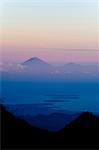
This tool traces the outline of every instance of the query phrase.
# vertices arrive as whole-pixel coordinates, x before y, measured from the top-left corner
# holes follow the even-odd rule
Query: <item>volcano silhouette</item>
[[[31,58],[22,63],[22,65],[30,66],[34,66],[34,64],[36,68],[37,66],[40,67],[42,66],[43,67],[51,67],[51,65],[37,57],[32,57],[34,58]]]

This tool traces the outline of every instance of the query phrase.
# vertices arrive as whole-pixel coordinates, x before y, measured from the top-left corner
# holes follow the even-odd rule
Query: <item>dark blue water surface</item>
[[[35,111],[38,111],[39,107],[42,107],[42,109],[53,109],[60,110],[79,111],[86,111],[99,112],[99,82],[95,81],[89,82],[85,81],[81,82],[47,82],[19,81],[4,81],[2,80],[0,88],[0,96],[2,101],[6,104],[29,104],[34,105],[35,109]]]

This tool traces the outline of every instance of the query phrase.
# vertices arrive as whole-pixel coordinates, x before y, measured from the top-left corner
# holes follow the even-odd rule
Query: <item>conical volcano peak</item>
[[[40,63],[44,62],[44,61],[37,57],[33,57],[29,59],[22,63],[25,65],[29,64]],[[45,61],[45,63],[46,63],[46,62]]]
[[[31,57],[33,58],[28,59],[32,61],[33,60],[41,61],[41,59],[37,57]]]
[[[37,57],[33,57],[29,59],[22,63],[22,65],[30,66],[33,67],[31,66],[36,67],[41,67],[39,68],[44,67],[42,68],[47,67],[51,67],[50,64],[49,64],[45,61],[44,61],[41,59]]]
[[[34,61],[32,62],[39,61],[44,61],[37,57],[33,57],[24,62],[31,62]]]

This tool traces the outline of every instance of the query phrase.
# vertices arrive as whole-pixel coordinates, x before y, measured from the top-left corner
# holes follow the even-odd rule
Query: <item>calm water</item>
[[[86,110],[95,112],[99,112],[99,82],[75,82],[55,82],[51,83],[47,82],[38,82],[40,83],[34,82],[30,82],[2,81],[1,83],[0,92],[0,96],[2,100],[3,98],[4,103],[9,104],[34,104],[35,107],[40,105],[42,108],[43,110],[43,107],[56,109],[76,111],[86,111]]]

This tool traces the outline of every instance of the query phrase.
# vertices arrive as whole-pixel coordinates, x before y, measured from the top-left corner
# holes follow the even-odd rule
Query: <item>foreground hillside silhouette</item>
[[[1,119],[1,145],[2,149],[6,149],[8,148],[12,149],[19,148],[43,148],[99,148],[99,141],[98,137],[99,133],[99,118],[88,112],[83,113],[76,119],[59,131],[57,132],[49,132],[46,130],[38,128],[35,127],[30,125],[26,122],[25,121],[18,118],[12,114],[10,113],[1,105],[0,107]]]

